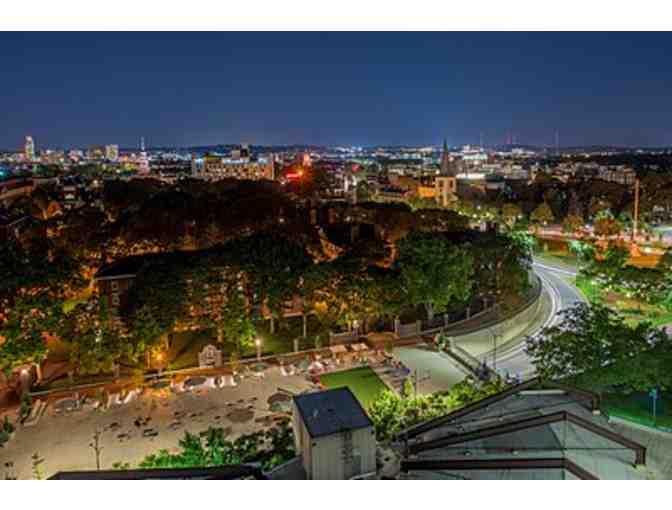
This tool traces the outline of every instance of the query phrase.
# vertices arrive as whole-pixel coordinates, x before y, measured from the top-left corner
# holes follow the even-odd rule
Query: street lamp
[[[495,331],[494,327],[489,329],[491,333],[493,338],[493,369],[496,374],[497,371],[497,346],[498,338],[500,335]]]
[[[261,353],[262,341],[260,338],[256,338],[255,341],[256,351],[257,361],[260,361],[261,357]]]

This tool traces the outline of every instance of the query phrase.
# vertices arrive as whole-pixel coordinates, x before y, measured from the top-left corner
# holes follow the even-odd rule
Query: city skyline
[[[660,147],[672,145],[672,128],[668,128],[670,70],[657,66],[672,47],[670,34],[536,33],[179,33],[93,34],[89,33],[6,33],[1,36],[3,59],[11,78],[0,84],[0,106],[6,114],[0,144],[3,150],[20,150],[26,135],[34,136],[36,148],[77,147],[113,143],[123,148],[137,147],[140,136],[146,136],[150,147],[248,143],[260,145],[439,145],[446,136],[450,145],[473,144],[496,145],[508,142],[545,147],[556,146],[556,132],[560,133],[559,146],[611,145]]]

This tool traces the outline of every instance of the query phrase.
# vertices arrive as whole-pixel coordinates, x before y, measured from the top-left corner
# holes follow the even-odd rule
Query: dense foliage
[[[431,419],[447,414],[452,411],[505,389],[503,382],[497,379],[487,382],[476,381],[471,378],[466,378],[446,392],[439,392],[423,395],[415,395],[410,380],[406,381],[401,394],[388,390],[384,391],[369,407],[367,411],[374,425],[377,440],[382,442],[389,441],[404,429]]]
[[[292,459],[295,455],[292,429],[286,420],[267,430],[243,435],[233,440],[227,439],[227,432],[221,428],[210,427],[201,433],[193,434],[187,431],[179,441],[177,451],[173,452],[163,449],[146,457],[140,463],[138,467],[147,469],[156,468],[182,468],[211,467],[225,465],[234,465],[253,462],[260,462],[264,470],[269,470]]]
[[[562,318],[559,324],[546,328],[538,335],[527,340],[526,350],[539,374],[546,379],[566,379],[577,385],[597,389],[612,387],[624,387],[631,390],[647,390],[653,387],[672,387],[672,374],[669,369],[672,364],[672,341],[663,330],[655,328],[645,321],[631,326],[616,312],[603,305],[580,303],[561,312]]]

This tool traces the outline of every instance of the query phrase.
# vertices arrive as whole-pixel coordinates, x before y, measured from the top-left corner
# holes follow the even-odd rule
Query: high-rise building
[[[35,145],[32,136],[25,136],[24,154],[25,160],[30,161],[35,161]]]
[[[142,136],[140,146],[140,154],[138,160],[138,174],[145,175],[149,174],[150,169],[149,166],[149,162],[147,154],[145,150],[145,145],[144,138]]]
[[[105,156],[107,160],[111,162],[115,162],[118,160],[119,156],[119,146],[115,144],[111,145],[106,145],[105,148]]]

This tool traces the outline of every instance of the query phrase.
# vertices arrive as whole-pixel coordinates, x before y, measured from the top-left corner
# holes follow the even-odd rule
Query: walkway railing
[[[460,330],[460,334],[465,334],[496,325],[520,313],[536,302],[540,296],[542,291],[541,279],[535,274],[531,272],[532,284],[524,299],[513,308],[504,310],[490,298],[480,298],[475,300],[462,310],[449,312],[435,316],[431,319],[419,320],[405,324],[395,319],[393,333],[400,339],[426,335],[431,335],[455,328],[488,314],[493,311],[499,311],[493,317],[485,319],[465,328]],[[363,335],[358,330],[340,333],[330,333],[330,345],[353,342]],[[391,332],[384,330],[380,332]]]

